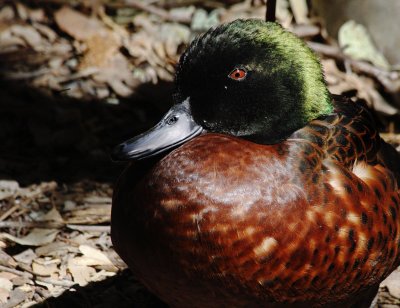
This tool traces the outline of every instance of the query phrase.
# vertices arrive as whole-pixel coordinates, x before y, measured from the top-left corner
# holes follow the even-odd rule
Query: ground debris
[[[12,191],[12,195],[2,199],[0,228],[1,228],[0,238],[6,245],[6,249],[0,253],[0,303],[11,306],[16,305],[27,305],[31,302],[39,302],[51,296],[58,296],[75,286],[85,286],[90,283],[104,280],[115,275],[126,267],[116,254],[112,250],[109,230],[111,198],[111,186],[107,184],[100,184],[92,182],[82,182],[69,185],[59,185],[53,182],[47,182],[22,188],[15,181],[0,181],[1,191]],[[85,215],[84,221],[73,220],[75,224],[70,228],[69,222],[77,215]],[[34,228],[29,223],[48,224],[54,228]],[[11,212],[9,211],[16,203],[19,207]],[[92,229],[83,227],[99,227]],[[103,217],[100,222],[99,216]],[[9,212],[8,216],[3,214]]]
[[[144,83],[157,83],[161,81],[172,81],[174,76],[174,68],[183,49],[195,35],[224,20],[252,16],[263,16],[264,5],[261,1],[254,4],[247,1],[239,7],[245,11],[239,12],[237,8],[220,3],[212,10],[207,3],[200,7],[186,6],[165,8],[136,1],[115,2],[107,1],[98,1],[86,5],[84,1],[75,3],[60,1],[50,1],[39,7],[32,7],[29,1],[20,0],[16,2],[7,1],[0,11],[0,75],[7,80],[22,80],[34,87],[49,91],[51,95],[58,94],[86,100],[95,99],[105,99],[112,102],[116,99],[134,94],[138,86]]]

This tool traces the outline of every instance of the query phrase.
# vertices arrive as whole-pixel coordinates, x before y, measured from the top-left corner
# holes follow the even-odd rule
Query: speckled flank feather
[[[114,197],[113,220],[119,227],[113,226],[113,240],[116,249],[134,272],[148,287],[174,307],[304,307],[359,307],[372,298],[380,282],[399,265],[400,223],[400,197],[395,176],[380,158],[380,140],[367,110],[361,105],[343,100],[334,102],[335,111],[332,115],[312,121],[309,125],[295,132],[288,140],[276,145],[260,145],[226,135],[208,134],[190,141],[147,169],[147,175],[136,183],[131,180],[142,176],[134,168],[128,169],[122,178]]]

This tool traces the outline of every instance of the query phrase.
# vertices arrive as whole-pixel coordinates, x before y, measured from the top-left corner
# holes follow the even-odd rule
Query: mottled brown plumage
[[[238,20],[210,30],[194,41],[183,55],[178,66],[176,103],[154,128],[118,146],[112,156],[117,159],[144,159],[126,169],[119,181],[114,194],[112,216],[112,239],[116,250],[138,278],[152,291],[172,307],[368,307],[382,280],[399,265],[400,224],[399,209],[400,158],[398,153],[380,138],[367,107],[361,103],[329,95],[318,59],[304,43],[278,25],[257,20]]]
[[[114,195],[112,219],[112,235],[115,248],[138,278],[157,295],[173,307],[330,307],[366,306],[372,300],[381,281],[399,265],[400,223],[400,201],[396,163],[386,159],[399,156],[380,139],[370,114],[363,104],[335,97],[334,114],[314,120],[295,132],[285,141],[271,145],[262,145],[227,135],[217,134],[205,134],[189,141],[160,160],[154,159],[128,168],[121,177]]]

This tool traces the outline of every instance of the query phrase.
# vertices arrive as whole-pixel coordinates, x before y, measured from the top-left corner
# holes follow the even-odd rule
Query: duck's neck
[[[304,120],[307,123],[323,115],[330,114],[333,110],[332,100],[321,71],[320,76],[311,75],[306,72],[303,76],[304,87],[303,85],[304,92],[303,95],[304,100],[302,105],[302,112]]]
[[[272,121],[268,121],[256,124],[252,131],[252,133],[248,135],[242,135],[241,137],[257,143],[266,144],[272,144],[280,142],[286,139],[296,131],[304,127],[312,121],[322,116],[327,115],[333,112],[332,100],[329,91],[324,87],[319,87],[314,84],[309,86],[309,88],[305,88],[304,93],[292,93],[290,99],[284,100],[282,97],[276,98],[276,103],[281,105],[285,103],[288,108]],[[296,105],[292,103],[296,100],[300,100],[302,102]]]
[[[274,23],[267,23],[255,38],[263,46],[271,49],[271,54],[280,59],[278,67],[269,68],[277,71],[282,75],[287,77],[284,81],[288,81],[287,87],[289,92],[295,91],[294,96],[299,100],[296,105],[300,107],[300,111],[303,122],[307,123],[325,114],[330,114],[333,110],[331,97],[326,84],[321,63],[316,55],[306,44],[306,43],[281,27]],[[269,58],[267,62],[271,62]],[[294,95],[292,93],[286,95]]]

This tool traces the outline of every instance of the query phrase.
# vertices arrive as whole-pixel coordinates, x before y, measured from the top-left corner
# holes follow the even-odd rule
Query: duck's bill
[[[139,160],[154,156],[178,146],[198,135],[202,132],[203,128],[194,121],[191,115],[189,105],[189,101],[185,100],[184,102],[173,106],[166,114],[158,124],[146,132],[124,142],[115,147],[111,155],[113,160],[118,161]]]

